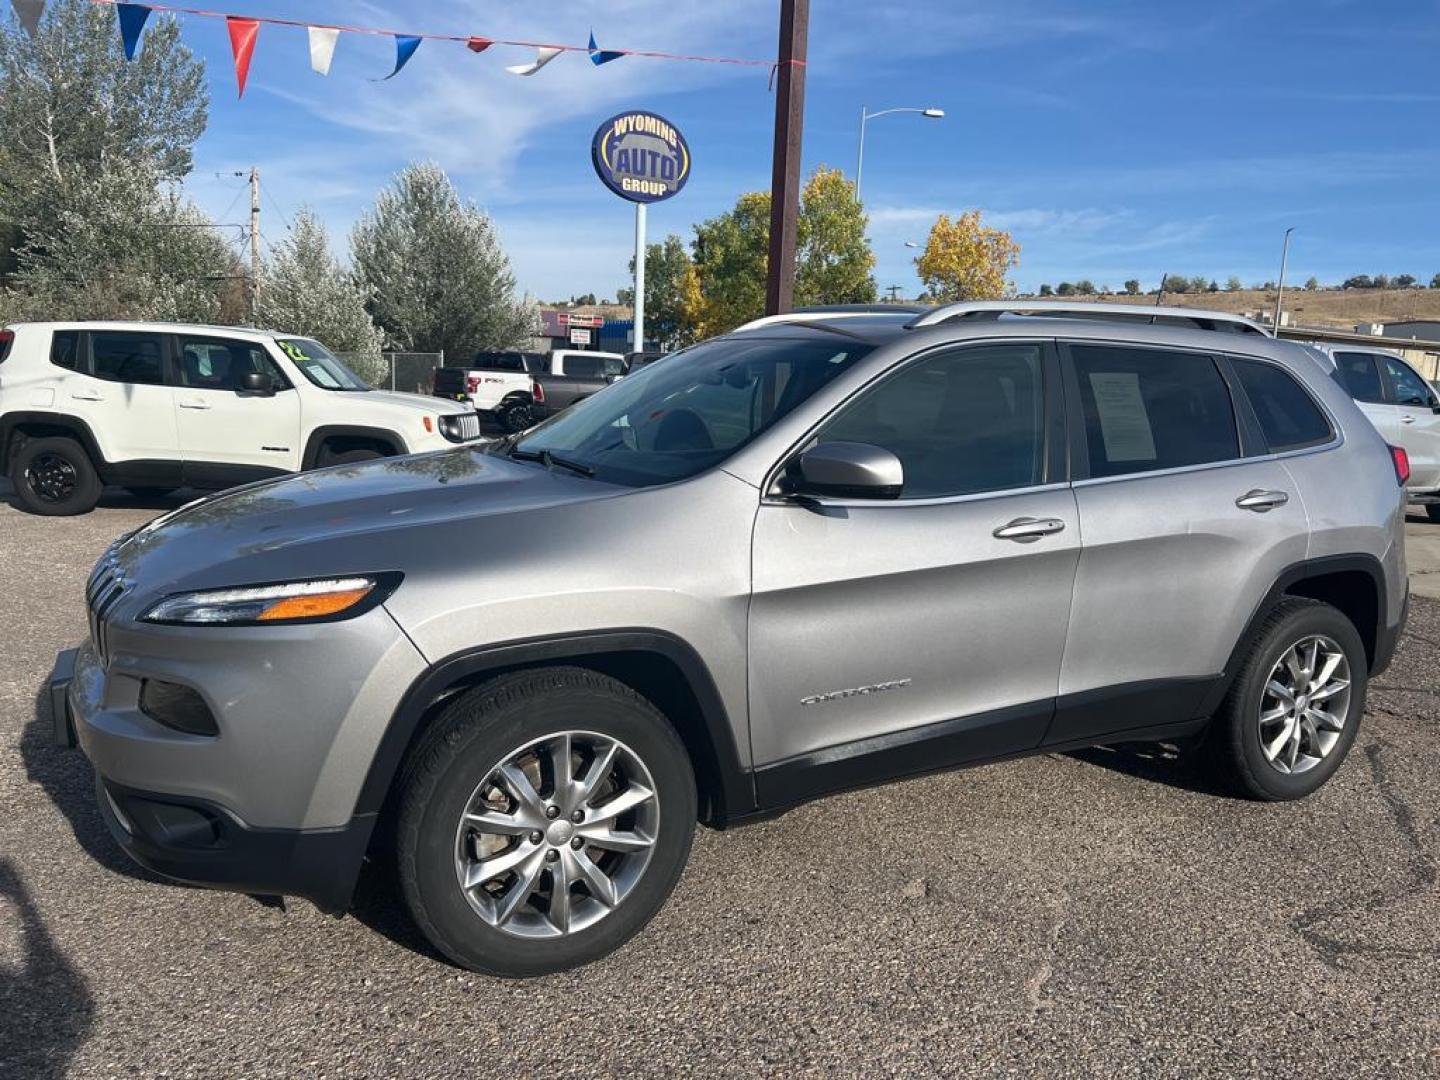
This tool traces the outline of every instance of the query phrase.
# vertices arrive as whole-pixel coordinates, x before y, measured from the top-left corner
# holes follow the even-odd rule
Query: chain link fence
[[[355,353],[337,353],[339,357],[358,375],[377,389],[392,390],[427,395],[432,392],[434,371],[445,363],[443,352],[386,352],[378,356]]]

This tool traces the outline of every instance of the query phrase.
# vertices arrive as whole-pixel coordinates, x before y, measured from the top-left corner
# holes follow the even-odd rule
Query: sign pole
[[[647,206],[644,202],[635,202],[634,296],[634,352],[644,351],[645,307],[645,274]]]

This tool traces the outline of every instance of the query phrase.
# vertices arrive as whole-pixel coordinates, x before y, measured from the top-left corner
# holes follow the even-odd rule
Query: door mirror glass
[[[270,374],[263,372],[252,371],[242,374],[240,390],[245,393],[266,396],[274,395],[274,384]]]
[[[801,455],[798,462],[798,475],[791,484],[791,494],[853,498],[895,499],[900,495],[904,485],[904,471],[900,459],[890,450],[870,444],[834,441],[821,443]]]

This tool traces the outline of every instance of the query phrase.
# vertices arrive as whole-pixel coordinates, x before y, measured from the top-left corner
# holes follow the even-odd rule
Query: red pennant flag
[[[246,82],[260,24],[256,20],[227,15],[226,21],[233,52],[238,86],[238,97],[243,97]]]
[[[486,50],[493,44],[492,40],[476,36],[471,36],[467,42],[467,48],[476,53],[480,53]]]

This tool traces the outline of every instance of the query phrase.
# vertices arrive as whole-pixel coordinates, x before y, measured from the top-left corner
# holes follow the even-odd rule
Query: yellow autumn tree
[[[1020,246],[1006,231],[987,227],[982,224],[980,210],[970,210],[953,219],[942,213],[932,226],[924,249],[915,261],[918,275],[925,286],[927,298],[939,302],[996,299],[1002,298],[1010,289],[1006,274],[1019,262]]]

